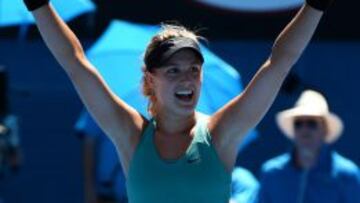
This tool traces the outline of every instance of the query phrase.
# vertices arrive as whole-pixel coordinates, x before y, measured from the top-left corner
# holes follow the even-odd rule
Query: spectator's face
[[[175,54],[168,60],[164,66],[158,69],[155,69],[151,75],[152,85],[156,99],[155,107],[157,112],[165,111],[177,114],[186,114],[193,113],[199,97],[202,79],[202,66],[201,62],[194,52],[188,49],[184,49]]]
[[[327,134],[326,125],[324,120],[322,117],[310,116],[299,116],[301,117],[296,117],[293,124],[295,135],[294,139],[297,149],[303,151],[315,152],[319,150],[320,148],[324,143],[326,134]]]

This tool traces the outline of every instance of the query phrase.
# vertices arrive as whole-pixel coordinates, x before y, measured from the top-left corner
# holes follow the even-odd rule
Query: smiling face
[[[155,68],[151,73],[147,71],[147,77],[149,81],[150,87],[153,91],[156,99],[155,106],[156,112],[170,112],[177,115],[189,115],[194,112],[196,105],[198,101],[202,82],[202,65],[201,61],[195,53],[195,52],[190,49],[184,49],[179,51],[169,58],[163,66],[159,68]]]

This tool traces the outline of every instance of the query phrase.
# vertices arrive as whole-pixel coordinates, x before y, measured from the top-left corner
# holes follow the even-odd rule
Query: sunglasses
[[[296,130],[303,129],[301,128],[305,127],[311,130],[315,130],[318,129],[319,125],[319,122],[317,120],[311,119],[295,119],[293,125],[294,123],[294,129]]]

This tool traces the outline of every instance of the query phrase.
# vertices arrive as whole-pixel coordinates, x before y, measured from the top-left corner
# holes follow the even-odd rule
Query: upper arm
[[[343,198],[342,201],[347,203],[354,202],[360,202],[360,192],[359,194],[360,188],[360,173],[359,169],[356,169],[356,171],[352,171],[352,172],[343,176],[341,180],[342,181],[341,188],[340,188],[342,191],[343,192],[342,197]]]
[[[121,151],[120,156],[121,160],[129,160],[134,148],[138,140],[146,119],[141,116],[137,111],[128,105],[114,94],[109,88],[98,72],[86,58],[82,47],[76,36],[66,24],[59,16],[51,5],[46,5],[33,12],[39,30],[47,46],[69,76],[77,91],[81,99],[90,113],[102,129],[112,140]]]
[[[244,136],[251,128],[255,127],[269,109],[275,98],[287,73],[286,71],[282,71],[283,69],[280,64],[272,62],[270,57],[260,68],[249,84],[247,86],[243,92],[228,103],[211,117],[209,124],[209,128],[215,137],[214,139],[222,143],[223,146],[227,146],[231,144],[238,146],[242,140]]]
[[[89,62],[84,56],[66,64],[73,67],[67,69],[73,70],[68,74],[78,94],[89,112],[101,128],[117,145],[121,145],[122,150],[126,150],[127,147],[131,151],[131,142],[130,138],[140,134],[145,120],[137,111],[123,101],[112,92],[98,72]]]

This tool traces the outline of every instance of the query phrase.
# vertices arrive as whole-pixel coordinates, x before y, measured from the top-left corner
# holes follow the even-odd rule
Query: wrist
[[[317,10],[324,12],[330,7],[333,1],[334,0],[306,0],[306,5],[307,5]]]
[[[29,11],[33,11],[45,5],[49,4],[49,0],[24,0],[24,2],[26,6]]]

